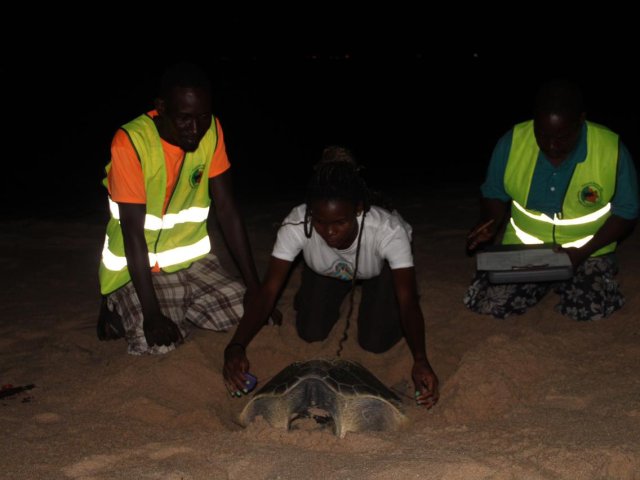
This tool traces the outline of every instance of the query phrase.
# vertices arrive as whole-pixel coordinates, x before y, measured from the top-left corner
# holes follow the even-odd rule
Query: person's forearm
[[[209,189],[218,222],[220,226],[228,248],[239,270],[248,289],[257,289],[259,281],[246,230],[238,207],[234,197],[231,176],[231,172],[228,170],[223,173],[209,179]]]
[[[468,253],[474,252],[478,247],[489,242],[493,242],[501,229],[507,213],[508,203],[495,199],[487,198],[483,198],[481,202],[481,218],[471,230],[467,236],[466,240]]]
[[[127,264],[131,278],[133,284],[141,304],[144,318],[160,313],[160,307],[153,286],[148,256],[148,250],[144,236],[141,239],[136,237],[127,239],[125,235],[125,252],[127,259]]]
[[[235,261],[245,283],[248,288],[257,288],[259,281],[247,233],[239,212],[235,205],[228,205],[221,211],[217,211],[217,217],[223,234],[230,252]]]
[[[587,257],[610,243],[618,241],[630,234],[633,230],[637,220],[628,220],[612,214],[607,220],[590,241],[580,248],[586,258]]]
[[[509,203],[497,199],[487,198],[482,198],[481,203],[481,222],[485,222],[489,220],[494,220],[494,230],[498,230],[504,221],[508,209]]]
[[[254,300],[247,305],[246,310],[229,344],[239,344],[246,348],[254,337],[255,337],[265,323],[265,321],[272,310],[276,299],[276,295],[271,293],[263,285],[259,290]]]
[[[160,308],[152,282],[149,261],[149,254],[144,233],[144,217],[146,211],[144,205],[121,205],[120,207],[124,246],[127,265],[131,279],[141,304],[144,318],[160,313]]]
[[[423,360],[427,360],[425,341],[425,335],[424,320],[418,305],[411,306],[400,312],[402,326],[404,331],[406,341],[409,348],[415,361]]]
[[[425,333],[424,318],[420,307],[414,267],[406,268],[392,270],[394,286],[398,304],[401,324],[407,344],[412,353],[415,361],[427,360],[425,341]]]
[[[220,226],[228,248],[239,270],[248,289],[253,290],[258,287],[259,281],[246,230],[238,207],[234,197],[231,176],[231,172],[228,170],[223,173],[209,179],[209,189],[218,222]]]

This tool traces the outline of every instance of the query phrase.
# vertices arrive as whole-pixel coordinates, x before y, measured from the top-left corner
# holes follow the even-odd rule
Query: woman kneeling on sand
[[[299,336],[309,342],[325,340],[338,319],[340,306],[345,296],[351,291],[351,309],[356,280],[362,280],[362,296],[358,319],[358,342],[363,349],[376,353],[387,351],[404,336],[414,358],[411,375],[415,385],[416,403],[431,408],[438,400],[438,379],[429,363],[426,352],[423,315],[419,303],[411,245],[411,228],[396,211],[391,212],[370,203],[371,195],[350,152],[341,147],[327,147],[316,166],[307,191],[306,203],[294,208],[280,227],[266,276],[257,294],[250,299],[236,332],[224,352],[224,378],[230,392],[238,396],[246,386],[245,374],[250,366],[245,349],[264,324],[274,306],[295,258],[302,251],[305,263],[301,285],[293,303],[297,312],[296,325]]]

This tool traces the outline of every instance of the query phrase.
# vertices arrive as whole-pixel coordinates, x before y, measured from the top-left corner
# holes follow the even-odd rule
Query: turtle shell
[[[405,420],[399,397],[395,394],[370,372],[361,365],[355,362],[341,359],[323,360],[316,360],[292,363],[276,375],[259,390],[245,407],[240,416],[241,423],[247,427],[256,416],[263,416],[272,426],[289,429],[293,420],[301,416],[310,416],[310,410],[326,412],[328,418],[333,422],[335,434],[342,438],[349,431],[389,430],[398,428]]]

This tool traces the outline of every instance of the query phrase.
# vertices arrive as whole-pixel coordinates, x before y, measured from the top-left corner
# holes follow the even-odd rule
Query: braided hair
[[[358,232],[354,271],[350,293],[350,304],[345,329],[337,351],[338,358],[343,348],[343,343],[347,340],[351,317],[353,310],[355,288],[359,264],[359,256],[366,215],[371,205],[371,193],[360,173],[361,167],[357,165],[350,151],[343,147],[337,146],[331,146],[324,149],[320,160],[314,168],[314,173],[308,185],[306,197],[306,207],[304,219],[304,233],[308,239],[312,234],[310,205],[317,201],[340,200],[348,202],[355,206],[362,205],[363,209],[363,218]]]
[[[350,151],[343,147],[337,146],[331,146],[324,149],[320,161],[314,166],[314,173],[309,182],[306,195],[306,208],[304,220],[304,227],[305,235],[310,239],[312,232],[310,221],[310,205],[314,202],[318,201],[339,200],[346,201],[354,205],[362,204],[365,214],[369,209],[371,196],[366,184],[360,175],[361,168],[355,161]]]

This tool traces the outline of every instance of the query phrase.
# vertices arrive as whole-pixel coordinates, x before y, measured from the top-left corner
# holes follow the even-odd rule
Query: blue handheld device
[[[245,390],[245,394],[250,392],[256,387],[257,383],[257,378],[253,375],[248,372],[244,374],[246,382]]]

